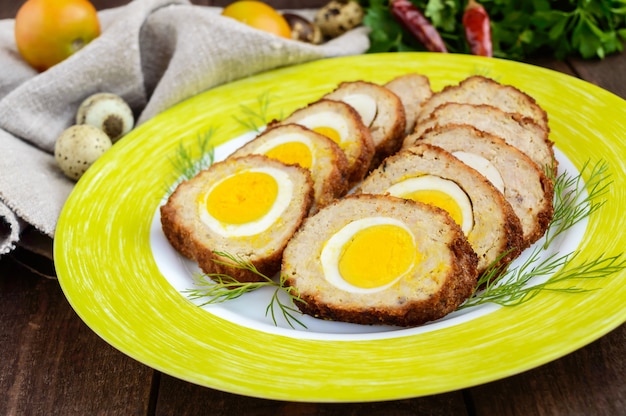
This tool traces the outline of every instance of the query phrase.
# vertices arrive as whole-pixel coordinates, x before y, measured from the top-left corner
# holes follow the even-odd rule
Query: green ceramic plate
[[[544,292],[521,306],[505,308],[487,307],[415,329],[404,329],[336,324],[306,319],[308,330],[273,324],[264,315],[263,292],[248,295],[245,300],[207,308],[197,307],[179,292],[188,287],[193,266],[176,254],[162,237],[158,223],[158,207],[180,176],[171,161],[181,147],[198,152],[198,137],[212,128],[219,159],[240,142],[248,130],[243,124],[265,108],[265,117],[280,117],[332,90],[339,81],[362,79],[381,83],[411,70],[429,76],[434,91],[474,74],[484,74],[528,92],[546,109],[562,166],[575,172],[587,162],[607,161],[613,182],[606,204],[582,226],[570,232],[556,250],[580,250],[580,260],[620,254],[626,245],[626,219],[621,209],[626,203],[626,174],[623,162],[626,102],[602,89],[563,74],[514,62],[468,56],[420,53],[399,53],[330,59],[272,71],[219,87],[183,102],[134,130],[102,157],[77,184],[60,217],[55,240],[55,261],[60,283],[73,308],[90,327],[111,345],[146,365],[176,377],[208,387],[244,395],[292,401],[367,401],[397,399],[440,393],[503,378],[556,359],[604,335],[626,320],[626,271],[605,278],[576,281],[576,286],[596,290],[578,294]]]

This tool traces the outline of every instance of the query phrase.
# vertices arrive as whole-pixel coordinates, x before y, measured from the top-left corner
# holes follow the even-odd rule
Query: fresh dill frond
[[[275,289],[265,312],[266,316],[270,315],[275,325],[277,325],[277,308],[291,328],[295,328],[295,323],[306,329],[306,325],[296,318],[295,314],[302,314],[298,309],[282,302],[279,296],[281,292],[286,293],[292,302],[304,302],[296,289],[286,284],[286,277],[281,275],[278,282],[259,271],[253,263],[226,252],[214,251],[214,254],[225,258],[230,261],[213,260],[218,264],[249,271],[262,278],[260,282],[240,282],[228,275],[219,273],[211,274],[194,274],[194,283],[196,288],[184,291],[188,294],[189,299],[194,300],[202,299],[200,306],[220,303],[237,298],[245,294],[264,287],[270,287]]]
[[[275,309],[275,305],[277,305],[284,318],[293,329],[294,325],[290,322],[295,322],[302,327],[306,329],[306,325],[301,322],[294,314],[303,315],[298,309],[288,305],[286,305],[278,298],[281,290],[286,293],[293,302],[299,301],[300,302],[305,302],[299,295],[297,289],[286,285],[286,276],[280,275],[277,288],[274,292],[265,312],[266,316],[270,312],[274,324],[276,324]]]
[[[169,159],[174,169],[174,183],[168,185],[166,195],[170,195],[179,183],[192,178],[197,175],[200,171],[207,168],[212,165],[215,159],[214,152],[214,147],[211,140],[216,130],[211,126],[208,130],[197,135],[195,144],[186,147],[181,141],[173,154]]]
[[[580,265],[565,268],[564,266],[569,266],[574,259],[579,256],[579,252],[558,255],[555,253],[539,262],[541,247],[537,246],[528,260],[521,266],[513,269],[504,277],[505,281],[494,283],[485,289],[483,293],[471,297],[458,309],[463,309],[488,303],[493,303],[503,306],[517,306],[530,300],[543,291],[553,291],[561,293],[582,293],[592,290],[575,286],[559,287],[559,283],[577,280],[603,278],[626,269],[626,260],[622,258],[622,254],[609,257],[599,257],[595,259],[583,261]],[[532,279],[549,275],[560,269],[560,271],[544,282],[536,284],[530,284]]]
[[[556,237],[591,215],[603,206],[606,200],[598,201],[608,190],[613,181],[609,181],[608,166],[604,160],[591,167],[588,179],[583,187],[583,174],[589,169],[589,161],[584,164],[578,175],[573,176],[565,172],[557,176],[554,181],[554,214],[550,225],[545,235],[544,247],[548,247]]]
[[[590,167],[588,162],[584,164],[578,175],[574,176],[564,172],[554,179],[554,214],[545,236],[545,242],[535,247],[525,261],[517,267],[505,270],[497,266],[498,259],[479,277],[477,289],[459,309],[490,303],[506,306],[515,306],[529,301],[542,291],[546,290],[570,293],[578,293],[588,291],[575,286],[558,287],[559,283],[572,280],[605,277],[625,269],[626,261],[621,258],[622,254],[606,258],[601,256],[595,259],[585,260],[578,266],[570,266],[572,262],[580,254],[572,252],[563,255],[553,253],[542,260],[542,256],[554,239],[598,210],[606,202],[596,200],[607,192],[611,182],[607,173],[608,165],[602,161],[591,167],[589,178],[583,187],[583,173]],[[533,279],[551,276],[548,280],[542,283],[532,284]]]
[[[470,75],[477,75],[485,77],[488,77],[496,81],[501,82],[502,75],[498,74],[493,74],[493,71],[489,68],[483,66],[479,66],[477,64],[471,72]]]
[[[262,127],[266,125],[269,121],[268,111],[270,102],[270,95],[268,91],[257,97],[257,108],[252,108],[245,105],[240,105],[240,109],[244,117],[233,116],[236,122],[245,128],[246,130],[260,133]]]

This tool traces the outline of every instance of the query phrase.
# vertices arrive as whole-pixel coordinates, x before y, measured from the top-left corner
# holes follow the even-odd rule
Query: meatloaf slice
[[[476,255],[459,227],[443,211],[425,204],[390,196],[361,194],[348,196],[324,208],[308,219],[290,241],[284,252],[281,274],[286,277],[287,284],[295,289],[303,301],[295,303],[302,312],[321,319],[350,322],[360,324],[382,324],[402,326],[414,326],[440,318],[453,311],[472,294],[477,282]],[[411,268],[386,287],[365,289],[346,286],[342,276],[329,271],[339,266],[322,261],[323,253],[330,240],[363,218],[401,224],[411,235],[417,248]],[[371,261],[364,253],[362,261]],[[357,225],[357,232],[365,229]]]

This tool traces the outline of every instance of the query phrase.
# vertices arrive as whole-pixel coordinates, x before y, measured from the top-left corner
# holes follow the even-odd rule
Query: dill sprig
[[[257,109],[244,105],[240,105],[240,110],[244,117],[233,116],[236,122],[245,128],[249,131],[253,131],[260,133],[262,127],[266,125],[270,121],[268,115],[270,100],[270,96],[269,92],[266,92],[257,97]]]
[[[542,291],[553,291],[563,293],[578,293],[587,292],[591,290],[575,286],[559,287],[560,283],[580,279],[591,279],[607,277],[626,268],[626,263],[621,254],[609,257],[599,257],[595,259],[583,261],[580,265],[568,267],[575,258],[579,256],[579,252],[573,252],[563,255],[553,254],[542,260],[540,258],[543,248],[537,245],[527,260],[520,266],[510,270],[498,281],[488,278],[492,271],[488,271],[479,278],[479,284],[486,284],[485,288],[480,292],[470,297],[459,309],[463,309],[488,303],[493,303],[503,306],[516,306],[531,300]],[[554,273],[550,280],[532,285],[533,279],[547,276]]]
[[[181,141],[173,155],[175,156],[168,158],[174,169],[175,181],[167,186],[166,196],[170,195],[181,181],[192,179],[195,176],[202,170],[207,168],[213,164],[215,159],[214,152],[214,147],[211,140],[215,132],[214,128],[210,127],[206,132],[197,134],[196,141],[193,145],[185,146]]]
[[[202,274],[198,273],[194,275],[194,281],[196,288],[185,291],[192,300],[202,299],[200,306],[219,303],[238,298],[245,294],[264,287],[276,288],[265,311],[265,316],[270,315],[275,325],[277,325],[277,308],[292,329],[295,323],[305,328],[307,327],[294,315],[302,314],[298,309],[282,302],[279,296],[281,291],[288,295],[291,302],[304,302],[296,288],[286,285],[286,276],[280,274],[278,282],[259,271],[253,263],[226,252],[214,251],[216,255],[226,258],[231,261],[212,260],[218,264],[252,272],[264,280],[257,282],[240,282],[227,274],[217,273]]]
[[[517,267],[504,271],[497,266],[497,261],[480,276],[476,287],[481,289],[476,291],[459,309],[490,303],[494,303],[503,306],[515,306],[529,301],[539,293],[546,290],[568,293],[579,293],[589,291],[576,286],[560,287],[560,283],[577,279],[589,279],[605,277],[626,268],[626,260],[622,259],[622,254],[605,258],[601,256],[595,259],[585,260],[579,265],[571,266],[573,260],[579,256],[579,252],[573,252],[562,255],[554,253],[542,259],[542,255],[555,238],[598,210],[606,202],[596,200],[606,193],[611,183],[607,174],[608,165],[602,161],[591,167],[586,187],[582,186],[582,175],[590,167],[588,162],[583,165],[578,175],[574,176],[564,173],[555,178],[554,215],[546,233],[544,243],[535,247],[525,261]],[[553,275],[544,282],[533,285],[531,280]]]
[[[607,192],[612,182],[608,180],[611,176],[607,174],[608,166],[606,162],[602,161],[591,167],[589,178],[586,182],[586,187],[582,186],[583,174],[589,167],[589,161],[587,161],[580,170],[580,174],[573,176],[565,172],[557,176],[554,181],[554,213],[550,226],[546,232],[544,246],[550,245],[555,238],[595,212],[605,204],[606,200],[599,201],[597,200]]]

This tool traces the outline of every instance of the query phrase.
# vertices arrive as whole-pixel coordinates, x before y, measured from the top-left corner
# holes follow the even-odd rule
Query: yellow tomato
[[[232,18],[250,26],[285,38],[291,38],[291,30],[285,18],[271,6],[259,1],[252,1],[243,0],[232,3],[223,9],[222,15]]]
[[[27,0],[19,10],[15,19],[15,40],[19,52],[26,62],[39,71],[43,71],[67,58],[95,38],[100,35],[100,26],[96,10],[88,0]]]

